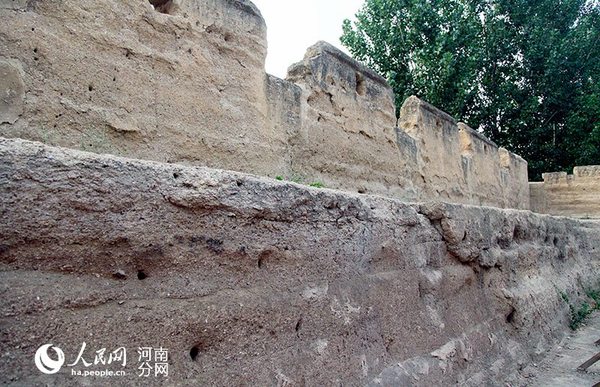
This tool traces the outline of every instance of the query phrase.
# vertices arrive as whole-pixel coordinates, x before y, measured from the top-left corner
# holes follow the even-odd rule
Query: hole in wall
[[[265,267],[265,263],[266,264],[268,259],[272,256],[274,250],[268,249],[263,251],[259,254],[257,261],[257,265],[259,269]]]
[[[196,360],[198,356],[200,351],[198,347],[199,346],[193,346],[190,350],[189,355],[190,353],[190,358],[194,361]]]
[[[362,74],[361,74],[357,72],[355,73],[356,83],[356,91],[358,95],[363,96],[366,94],[366,83]]]
[[[515,318],[516,309],[513,307],[510,312],[506,317],[506,322],[513,325]]]
[[[158,12],[166,14],[170,14],[173,10],[173,1],[171,0],[149,0],[150,4],[152,4],[155,10]]]
[[[301,316],[300,318],[297,322],[295,326],[295,331],[298,335],[302,327],[303,322],[303,318]]]
[[[147,278],[148,277],[146,273],[142,270],[138,270],[137,276],[138,280],[143,280]]]
[[[518,225],[514,227],[513,234],[513,240],[516,240],[514,241],[525,239],[525,233],[523,229]]]

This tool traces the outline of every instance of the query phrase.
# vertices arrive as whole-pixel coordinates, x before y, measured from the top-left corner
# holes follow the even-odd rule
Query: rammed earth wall
[[[48,385],[113,384],[243,385],[504,385],[519,379],[519,371],[536,361],[566,333],[570,311],[561,293],[575,303],[577,294],[600,286],[600,224],[521,211],[437,203],[409,204],[394,199],[313,188],[233,172],[99,155],[25,141],[0,139],[0,280],[4,296],[0,298],[0,382],[19,385]],[[56,375],[44,375],[33,365],[36,348],[50,343],[63,349],[68,363],[74,362],[83,342],[87,343],[86,361],[100,348],[129,348],[128,376],[108,379],[72,377],[71,369],[99,369],[64,366]],[[139,379],[137,347],[167,347],[170,359],[169,378]]]
[[[569,175],[565,172],[551,173],[543,174],[544,182],[534,182],[530,183],[532,211],[549,214],[582,218],[600,218],[600,166],[582,166],[574,168],[573,175]]]
[[[519,211],[530,207],[526,162],[417,97],[406,99],[397,118],[391,90],[384,79],[324,42],[313,45],[283,80],[264,73],[265,24],[258,10],[247,0],[164,0],[74,1],[0,1],[0,292],[0,383],[11,385],[278,385],[490,385],[519,384],[528,368],[565,334],[570,318],[568,304],[591,288],[600,288],[600,223]],[[560,208],[567,186],[591,181],[595,169],[579,169],[573,178],[549,175],[546,186],[532,185],[534,209]],[[71,366],[85,341],[84,359],[92,361],[97,350],[128,349],[127,375],[109,378],[73,376],[72,371],[124,370],[112,365]],[[168,374],[141,380],[137,350],[145,346],[168,349]],[[38,349],[46,343],[63,350],[67,360],[56,374],[44,375],[34,361]],[[581,211],[578,202],[585,195],[588,208],[595,199],[578,187],[565,212]],[[319,182],[341,190],[318,189],[267,178],[277,176],[306,183]]]
[[[413,97],[406,101],[397,120],[392,90],[383,78],[323,41],[308,49],[304,59],[291,67],[286,81],[266,74],[263,68],[267,50],[265,23],[258,9],[247,0],[192,0],[154,1],[156,9],[146,0],[81,1],[17,1],[0,3],[0,88],[7,97],[0,102],[0,136],[35,140],[58,146],[150,160],[208,166],[312,183],[354,192],[379,194],[411,201],[438,199],[459,203],[523,209],[529,208],[526,161],[503,149],[428,104]]]

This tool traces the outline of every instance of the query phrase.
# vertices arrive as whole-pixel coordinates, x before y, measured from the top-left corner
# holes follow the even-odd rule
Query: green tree
[[[485,133],[491,139],[526,158],[529,162],[530,178],[539,179],[544,171],[570,170],[575,165],[600,164],[600,2],[586,0],[366,0],[354,23],[344,20],[342,42],[356,58],[387,77],[396,94],[398,107],[408,95],[417,95]]]

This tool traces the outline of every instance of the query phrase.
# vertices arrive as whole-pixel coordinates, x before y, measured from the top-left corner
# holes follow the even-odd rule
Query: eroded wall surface
[[[414,163],[410,154],[402,154],[397,144],[395,129],[396,123],[394,99],[392,90],[383,78],[352,59],[334,47],[324,42],[319,42],[307,50],[304,60],[290,67],[286,80],[301,86],[302,121],[297,135],[293,140],[292,171],[314,181],[321,181],[328,187],[346,189],[363,193],[381,193],[415,200],[416,196],[412,189],[411,173]]]
[[[546,173],[542,175],[544,180],[543,182],[534,182],[530,183],[531,198],[531,209],[536,212],[556,215],[569,216],[581,218],[600,218],[600,166],[580,166],[574,168],[573,175],[569,175],[565,172]]]
[[[363,193],[379,194],[409,201],[436,199],[459,203],[527,209],[529,205],[526,163],[432,106],[413,97],[404,102],[398,123],[392,90],[383,78],[323,41],[309,48],[303,60],[291,67],[286,81],[264,73],[266,25],[258,9],[248,0],[117,0],[105,1],[4,1],[0,7],[0,86],[5,97],[0,102],[0,136],[29,139],[65,147],[151,160],[209,166],[282,178]]]
[[[286,141],[285,134],[265,124],[268,110],[265,89],[266,26],[259,11],[248,1],[216,0],[178,1],[169,8],[170,14],[159,13],[148,1],[132,0],[90,1],[23,1],[0,7],[0,71],[10,74],[2,80],[5,89],[14,90],[9,101],[3,101],[0,132],[3,136],[25,138],[78,149],[161,161],[194,163],[261,174],[284,168],[282,155]]]
[[[457,123],[452,117],[418,98],[410,97],[404,103],[401,109],[398,127],[416,141],[417,156],[415,169],[418,175],[413,181],[419,193],[419,198],[438,199],[459,203],[522,209],[529,209],[529,197],[527,163],[520,157],[497,145],[479,133],[462,123]]]
[[[43,375],[33,363],[37,347],[48,342],[64,350],[67,364],[74,362],[83,341],[88,344],[82,356],[90,362],[96,349],[126,347],[129,352],[127,376],[110,379],[113,384],[226,385],[505,385],[518,377],[519,370],[543,357],[543,352],[560,339],[569,321],[569,309],[559,292],[572,296],[597,283],[600,272],[600,224],[521,211],[437,203],[411,204],[383,197],[312,188],[234,172],[122,158],[54,147],[17,139],[0,139],[0,287],[6,296],[0,298],[0,383],[11,385],[56,385],[105,384],[106,378],[72,376],[72,369],[85,370],[85,366],[64,367],[55,375]],[[169,350],[169,377],[139,379],[137,349],[141,346],[163,347]]]

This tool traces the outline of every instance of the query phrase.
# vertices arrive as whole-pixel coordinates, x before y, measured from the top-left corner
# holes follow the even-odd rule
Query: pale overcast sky
[[[339,39],[342,33],[342,21],[347,18],[352,19],[365,0],[251,0],[259,8],[267,24],[268,44],[268,53],[266,65],[267,72],[282,78],[285,77],[287,68],[292,64],[301,60],[307,48],[320,40],[326,41],[339,48],[343,49]]]

